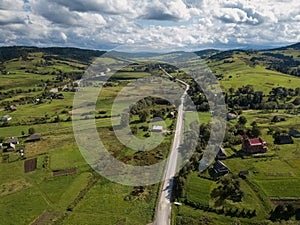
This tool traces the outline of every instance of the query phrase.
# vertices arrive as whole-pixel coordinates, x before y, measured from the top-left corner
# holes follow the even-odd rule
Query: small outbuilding
[[[299,131],[294,129],[290,129],[289,134],[291,136],[295,138],[300,138],[300,132]]]
[[[229,173],[230,170],[229,169],[224,163],[218,160],[214,163],[213,167],[214,171],[219,175],[224,175],[228,173]]]
[[[27,140],[26,142],[34,142],[42,140],[41,139],[41,134],[32,134]]]
[[[280,135],[282,136],[277,136],[274,141],[274,144],[280,144],[278,145],[289,144],[294,144],[294,142],[291,136],[287,135]]]
[[[153,126],[152,130],[150,131],[155,132],[162,132],[163,130],[163,126]]]

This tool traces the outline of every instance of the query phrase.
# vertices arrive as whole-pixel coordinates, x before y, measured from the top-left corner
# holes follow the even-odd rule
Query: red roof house
[[[248,153],[266,153],[267,151],[267,143],[263,140],[260,138],[256,138],[250,139],[247,135],[243,135],[243,137],[242,150]]]

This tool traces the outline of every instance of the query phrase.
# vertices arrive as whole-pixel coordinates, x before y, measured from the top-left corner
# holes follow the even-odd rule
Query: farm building
[[[243,135],[243,137],[242,150],[248,153],[252,153],[250,154],[257,153],[266,153],[267,151],[267,143],[260,138],[256,138],[250,139],[247,135]]]
[[[300,132],[299,131],[294,129],[290,129],[289,134],[291,136],[295,138],[299,138],[300,136]]]
[[[216,158],[219,160],[228,158],[227,157],[227,155],[225,149],[221,148],[223,147],[218,147],[219,150],[217,150],[218,152]]]
[[[41,134],[32,134],[27,140],[27,142],[34,142],[42,140],[41,139]]]
[[[7,143],[3,145],[4,150],[2,151],[4,152],[8,152],[15,151],[16,147],[15,148],[15,144],[11,143]]]
[[[229,169],[225,164],[218,160],[214,163],[213,167],[214,171],[218,174],[220,175],[224,175],[228,173],[229,173]]]
[[[162,132],[163,130],[163,126],[153,126],[152,131],[153,132]]]
[[[294,142],[291,136],[286,135],[283,135],[276,137],[274,141],[274,144],[294,144]]]
[[[12,120],[12,117],[10,115],[6,115],[2,117],[2,122],[6,122]]]
[[[8,139],[7,142],[9,144],[16,144],[14,145],[19,144],[19,141],[17,137],[12,137]]]

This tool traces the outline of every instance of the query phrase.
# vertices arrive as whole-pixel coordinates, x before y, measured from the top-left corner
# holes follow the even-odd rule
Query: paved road
[[[181,143],[183,131],[183,115],[184,113],[183,104],[187,95],[187,91],[189,90],[189,85],[182,81],[177,79],[177,81],[181,83],[187,87],[184,93],[181,98],[181,103],[178,109],[178,115],[176,129],[174,138],[171,150],[166,167],[164,176],[164,180],[161,191],[156,214],[156,218],[155,225],[169,225],[171,216],[171,200],[173,185],[173,180],[176,173],[177,168],[178,152],[178,148]],[[174,78],[170,75],[164,69],[160,67],[161,70],[169,77]]]

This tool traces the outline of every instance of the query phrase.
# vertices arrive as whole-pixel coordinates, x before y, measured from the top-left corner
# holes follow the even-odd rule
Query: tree
[[[21,134],[23,137],[25,135],[25,131],[22,131]]]
[[[239,124],[244,125],[248,122],[247,121],[246,117],[242,116],[240,116],[238,122]]]
[[[296,220],[300,220],[300,208],[299,208],[295,210],[296,218]]]
[[[244,194],[242,190],[240,188],[240,183],[238,179],[232,175],[229,175],[225,177],[222,177],[218,183],[220,184],[219,186],[214,189],[213,190],[211,193],[211,197],[215,198],[219,198],[217,199],[222,202],[226,199],[232,200],[234,202],[238,202],[242,201],[242,198]]]
[[[31,127],[31,128],[28,129],[28,134],[31,135],[35,133],[35,129]]]
[[[275,115],[272,119],[271,122],[276,123],[280,121],[279,117]]]
[[[252,129],[249,129],[248,132],[247,132],[250,137],[253,138],[259,137],[261,134],[261,132],[256,122],[255,121],[251,123]]]
[[[136,126],[132,127],[131,131],[132,129],[132,134],[135,135],[137,134],[138,130],[137,126]]]
[[[286,214],[287,219],[289,219],[295,215],[296,211],[295,207],[291,204],[288,204],[286,208],[287,211]]]
[[[146,122],[148,117],[149,117],[149,112],[147,110],[143,110],[139,112],[139,116],[140,122]]]

